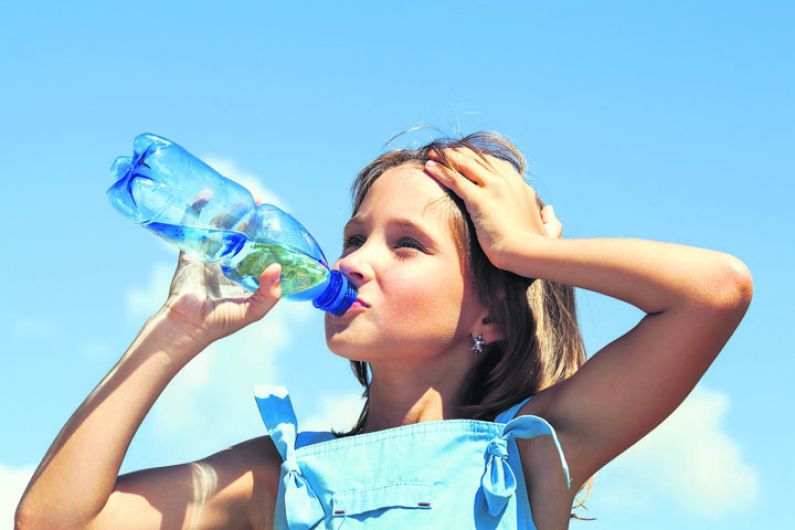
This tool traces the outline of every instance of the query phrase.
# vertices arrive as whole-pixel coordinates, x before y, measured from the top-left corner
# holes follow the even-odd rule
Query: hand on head
[[[551,205],[541,207],[535,191],[523,178],[509,162],[488,155],[482,156],[465,147],[445,149],[443,156],[433,150],[429,152],[430,159],[425,165],[426,172],[463,200],[475,227],[480,245],[493,264],[504,263],[517,246],[525,245],[527,237],[546,237],[561,238],[563,226],[557,218]]]

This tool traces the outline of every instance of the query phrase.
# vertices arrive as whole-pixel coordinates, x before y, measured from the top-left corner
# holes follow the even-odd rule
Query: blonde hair
[[[574,291],[571,286],[520,276],[496,267],[489,261],[479,244],[473,223],[462,200],[447,189],[447,196],[441,199],[446,204],[450,222],[460,248],[464,253],[468,272],[475,281],[479,299],[503,338],[485,345],[481,361],[472,368],[464,383],[466,388],[460,409],[472,419],[493,421],[499,413],[525,398],[568,378],[587,360],[577,320]],[[406,164],[424,165],[431,150],[441,154],[447,166],[444,148],[467,147],[482,157],[488,155],[509,162],[521,176],[525,174],[526,162],[520,151],[506,138],[494,131],[479,131],[458,139],[438,138],[417,149],[396,149],[384,153],[360,171],[352,185],[353,209],[352,216],[356,214],[373,183],[387,170]],[[350,361],[355,376],[364,387],[365,404],[356,425],[347,433],[332,432],[339,437],[355,435],[361,432],[367,420],[369,407],[370,373],[369,363],[362,361]],[[580,487],[580,492],[587,488],[584,499],[573,507],[583,507],[592,487],[593,476]],[[539,211],[545,204],[537,197]],[[571,518],[583,519],[572,512]]]

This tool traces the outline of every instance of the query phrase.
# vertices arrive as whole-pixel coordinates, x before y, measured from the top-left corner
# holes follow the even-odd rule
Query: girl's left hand
[[[529,238],[538,237],[561,238],[562,226],[550,204],[539,210],[536,193],[509,162],[487,155],[485,160],[466,147],[444,149],[449,165],[443,165],[443,158],[437,153],[431,150],[425,171],[463,200],[475,226],[479,243],[490,261],[497,267],[508,262],[511,255],[519,253],[520,249],[527,246]]]

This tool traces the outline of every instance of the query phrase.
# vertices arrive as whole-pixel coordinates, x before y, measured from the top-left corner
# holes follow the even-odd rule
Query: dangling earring
[[[471,350],[473,353],[478,354],[482,353],[483,347],[486,343],[482,334],[479,334],[475,339],[474,337],[474,342],[473,346]]]

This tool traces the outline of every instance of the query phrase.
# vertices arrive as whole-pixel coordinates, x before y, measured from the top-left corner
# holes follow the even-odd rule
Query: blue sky
[[[791,385],[793,370],[793,196],[795,121],[795,8],[789,2],[558,2],[397,2],[361,3],[211,2],[59,3],[4,3],[0,26],[0,162],[2,182],[4,304],[0,305],[0,410],[0,527],[7,525],[24,484],[67,419],[118,360],[148,317],[165,299],[177,252],[116,213],[105,200],[113,158],[130,153],[133,136],[148,130],[173,139],[221,171],[289,210],[312,232],[332,262],[340,252],[342,227],[350,212],[349,186],[355,173],[377,155],[391,136],[414,125],[430,125],[452,135],[492,128],[513,140],[531,161],[531,182],[564,223],[564,238],[636,237],[710,248],[736,255],[751,268],[756,294],[746,318],[690,397],[663,425],[600,472],[587,505],[596,522],[572,522],[572,529],[704,529],[779,528],[795,482]],[[344,427],[357,416],[360,390],[345,361],[326,350],[321,313],[305,304],[282,302],[264,320],[212,346],[180,373],[158,400],[133,440],[121,472],[194,460],[264,432],[251,392],[254,384],[276,383],[288,386],[303,428]],[[589,356],[634,326],[642,312],[622,302],[579,290],[579,314]],[[395,147],[429,140],[431,133],[425,130],[402,138]]]

